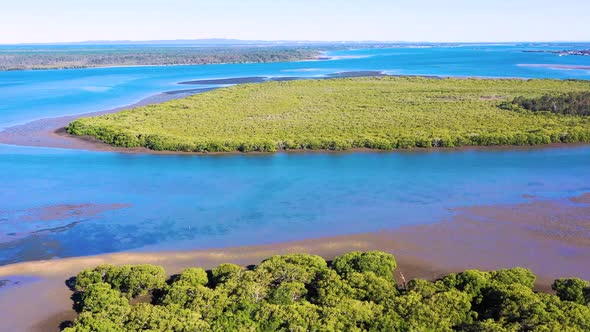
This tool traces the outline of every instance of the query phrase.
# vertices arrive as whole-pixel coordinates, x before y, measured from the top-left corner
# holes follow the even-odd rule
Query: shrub
[[[590,304],[590,282],[576,278],[566,279],[556,279],[552,285],[552,289],[556,292],[557,296],[563,301],[571,301],[580,304]]]
[[[201,286],[207,285],[209,281],[208,278],[207,273],[204,269],[200,268],[189,268],[184,270],[178,278],[177,282],[181,282],[192,286],[203,285]]]
[[[534,98],[528,98],[520,96],[515,98],[511,103],[502,103],[501,107],[512,110],[520,107],[535,112],[549,112],[558,114],[588,116],[590,115],[590,91],[585,91],[583,92],[572,92],[564,94],[552,95],[547,94]]]
[[[147,294],[150,291],[163,287],[165,283],[166,275],[164,270],[161,266],[147,265],[139,265],[133,266],[127,265],[119,267],[110,265],[102,265],[92,269],[86,269],[79,273],[76,279],[76,290],[85,290],[91,285],[103,282],[109,284],[112,288],[120,291],[130,298],[135,296]]]
[[[391,274],[396,265],[393,255],[380,252],[351,252],[338,257],[329,265],[319,256],[300,254],[272,256],[249,270],[233,264],[222,264],[210,272],[210,279],[202,268],[188,268],[166,285],[160,285],[162,268],[153,266],[120,266],[105,265],[79,272],[77,284],[80,294],[78,307],[82,311],[68,332],[108,331],[388,331],[590,331],[590,307],[588,303],[589,282],[579,279],[558,279],[552,285],[558,296],[532,291],[536,277],[528,269],[516,268],[485,272],[470,270],[445,276],[437,281],[418,279],[410,280],[405,287],[398,288]],[[130,305],[128,297],[138,289],[145,290],[153,287],[162,287],[151,303],[143,302]]]
[[[369,252],[352,252],[336,258],[332,263],[332,268],[342,276],[346,276],[353,272],[358,272],[362,273],[367,272],[373,272],[376,276],[391,280],[393,279],[393,273],[397,266],[397,264],[393,255],[381,252],[373,251]]]

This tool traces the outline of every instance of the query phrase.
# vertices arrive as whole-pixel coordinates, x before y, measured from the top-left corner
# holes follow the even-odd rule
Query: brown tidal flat
[[[183,90],[172,91],[159,94],[146,98],[134,104],[102,111],[82,114],[42,119],[19,125],[8,128],[0,132],[0,144],[6,144],[22,146],[44,147],[87,150],[94,151],[129,152],[133,153],[141,152],[148,149],[126,149],[113,147],[93,138],[72,136],[65,132],[65,127],[71,122],[82,117],[88,117],[119,112],[123,110],[160,103],[167,101],[184,97],[196,93],[203,92],[203,89],[190,89],[183,92]]]
[[[380,250],[393,253],[399,262],[397,278],[401,272],[408,278],[421,278],[434,279],[448,273],[472,268],[486,270],[519,266],[532,269],[538,276],[537,289],[547,291],[552,280],[558,277],[578,277],[590,279],[590,211],[590,193],[567,199],[546,200],[531,198],[528,202],[520,204],[467,207],[455,210],[456,214],[452,219],[429,225],[413,226],[373,233],[314,239],[270,245],[207,250],[151,253],[129,252],[97,256],[22,263],[0,267],[0,279],[10,280],[11,276],[33,276],[41,279],[18,286],[0,289],[0,321],[7,322],[6,331],[48,331],[57,330],[57,326],[61,321],[74,318],[75,314],[71,309],[70,293],[64,281],[82,269],[104,263],[117,264],[132,264],[147,263],[164,265],[169,273],[176,273],[189,266],[200,266],[211,268],[222,262],[233,262],[243,265],[256,264],[269,255],[302,252],[321,255],[327,259],[352,250]]]
[[[575,197],[570,198],[571,201],[575,203],[584,204],[590,204],[590,193],[588,193]]]

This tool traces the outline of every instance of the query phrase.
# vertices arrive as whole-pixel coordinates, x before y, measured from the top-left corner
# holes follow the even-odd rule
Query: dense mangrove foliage
[[[189,268],[167,280],[163,267],[148,265],[115,267],[108,264],[82,271],[77,277],[75,286],[77,290],[75,306],[81,314],[65,331],[71,332],[107,331],[474,331],[590,331],[590,283],[579,279],[559,279],[552,284],[557,295],[535,292],[533,288],[536,278],[530,270],[516,268],[485,272],[473,270],[448,275],[436,281],[412,280],[406,283],[396,283],[396,261],[392,255],[380,252],[351,252],[328,262],[318,256],[295,254],[270,257],[257,266],[246,268],[232,264],[222,264],[210,271],[199,268]]]
[[[510,103],[503,104],[502,107],[507,109],[522,108],[535,112],[550,112],[558,114],[586,116],[590,116],[590,91],[584,92],[572,92],[565,94],[555,96],[553,95],[544,95],[540,97],[534,98],[517,97]]]
[[[260,151],[271,152],[280,149],[313,149],[344,150],[354,148],[385,149],[504,145],[531,145],[561,142],[590,142],[590,118],[524,110],[502,109],[500,105],[517,97],[534,98],[549,94],[590,91],[590,82],[580,81],[492,79],[475,79],[404,77],[382,77],[377,78],[352,78],[296,81],[238,85],[164,103],[97,117],[79,119],[71,123],[66,130],[71,134],[92,136],[110,144],[121,147],[145,147],[150,149],[195,152]]]
[[[180,65],[226,63],[241,63],[291,61],[307,59],[312,59],[320,54],[319,50],[311,47],[281,46],[266,46],[262,47],[248,46],[205,47],[183,46],[116,46],[110,45],[94,46],[28,46],[0,47],[0,70],[60,69],[117,66],[156,65]]]

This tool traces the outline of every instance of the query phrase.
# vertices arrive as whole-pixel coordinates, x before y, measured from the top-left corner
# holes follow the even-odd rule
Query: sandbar
[[[518,64],[518,66],[523,67],[544,68],[554,69],[575,70],[590,70],[590,66],[582,65],[576,65],[556,64]]]

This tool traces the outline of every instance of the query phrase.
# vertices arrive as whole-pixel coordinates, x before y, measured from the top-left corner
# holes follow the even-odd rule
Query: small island
[[[90,137],[118,147],[133,148],[143,147],[151,150],[201,153],[222,152],[274,152],[280,150],[335,150],[368,149],[389,150],[415,148],[449,148],[465,146],[528,145],[583,142],[590,142],[590,119],[583,110],[589,99],[590,83],[585,81],[409,77],[356,77],[312,80],[282,81],[238,85],[159,104],[127,110],[117,113],[75,120],[67,128],[68,134]],[[559,111],[538,106],[562,99]],[[571,113],[566,100],[575,101],[577,113]],[[537,105],[535,109],[527,109],[527,105]]]
[[[587,50],[565,50],[558,53],[561,55],[569,55],[586,56],[590,56],[590,49],[585,49]]]
[[[590,56],[590,49],[584,49],[580,50],[561,50],[557,51],[543,50],[540,51],[536,50],[526,50],[523,52],[532,53],[549,53],[556,54],[560,56]]]

